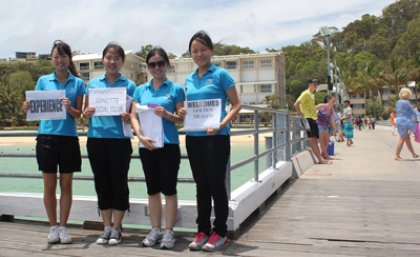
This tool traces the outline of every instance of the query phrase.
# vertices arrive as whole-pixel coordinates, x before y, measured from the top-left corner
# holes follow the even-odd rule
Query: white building
[[[105,72],[101,54],[85,54],[73,56],[73,61],[80,76],[80,77],[86,81],[90,80],[90,79],[104,74]],[[138,85],[144,83],[147,79],[146,65],[144,59],[136,55],[131,51],[126,51],[125,61],[123,66],[121,72],[124,76],[133,81]]]
[[[285,61],[284,54],[279,51],[274,53],[233,55],[223,56],[213,56],[212,63],[224,68],[233,76],[240,99],[242,104],[258,105],[265,104],[265,96],[275,94],[279,96],[280,103],[282,107],[286,107],[286,100]],[[187,76],[196,69],[196,65],[191,58],[183,58],[171,60],[171,65],[168,71],[168,78],[174,82],[184,85]]]

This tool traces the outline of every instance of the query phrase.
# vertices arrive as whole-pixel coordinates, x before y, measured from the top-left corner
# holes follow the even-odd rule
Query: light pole
[[[320,28],[320,34],[323,39],[324,46],[320,46],[326,49],[327,59],[327,76],[328,92],[332,91],[332,81],[330,63],[330,39],[332,35],[336,33],[336,28],[332,27],[325,26]],[[318,43],[321,45],[319,42]]]

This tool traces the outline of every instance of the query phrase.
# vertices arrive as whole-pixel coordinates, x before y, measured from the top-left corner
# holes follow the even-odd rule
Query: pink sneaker
[[[202,248],[202,250],[208,252],[212,252],[220,249],[227,245],[228,241],[226,237],[222,237],[215,232],[212,232],[212,233],[209,240],[207,242]]]
[[[202,249],[203,245],[205,245],[209,239],[209,237],[203,232],[199,232],[195,237],[192,243],[189,244],[189,247],[190,251],[198,251]]]

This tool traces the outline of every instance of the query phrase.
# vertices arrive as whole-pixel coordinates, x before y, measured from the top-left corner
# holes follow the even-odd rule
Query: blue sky
[[[70,44],[73,50],[78,50],[85,53],[100,53],[106,44],[111,41],[117,41],[127,50],[139,50],[141,46],[146,44],[159,45],[168,51],[179,55],[187,50],[190,37],[197,31],[202,29],[207,31],[215,42],[219,42],[247,47],[261,52],[268,47],[277,49],[287,45],[296,45],[309,40],[317,33],[322,26],[334,26],[340,29],[365,14],[381,15],[382,9],[397,1],[391,0],[278,0],[159,0],[152,1],[138,0],[75,0],[69,1],[47,0],[36,1],[28,0],[0,0],[1,5],[0,14],[0,58],[14,57],[16,51],[34,51],[38,53],[49,53],[53,40],[60,39]]]

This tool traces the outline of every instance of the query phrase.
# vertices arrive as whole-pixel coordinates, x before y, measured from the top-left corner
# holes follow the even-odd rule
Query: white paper
[[[26,119],[29,120],[62,120],[66,119],[66,109],[63,104],[62,100],[65,96],[65,90],[45,90],[43,91],[26,91],[26,99],[29,103],[29,108]]]
[[[122,124],[123,132],[126,137],[133,138],[133,131],[130,123],[125,123],[127,122],[122,121]],[[133,99],[133,98],[127,95],[126,100],[126,112],[129,113],[130,113],[131,106]]]
[[[89,89],[89,107],[93,107],[96,109],[93,116],[119,116],[123,112],[125,112],[126,108],[126,88],[122,87],[117,87],[115,88],[97,88]]]
[[[221,99],[206,99],[208,100],[186,101],[184,102],[184,106],[187,111],[184,121],[184,127],[186,131],[205,131],[209,128],[214,128],[218,129],[220,125],[222,103]]]
[[[150,138],[154,140],[153,145],[158,148],[162,148],[164,145],[164,133],[163,129],[162,118],[155,114],[155,110],[145,105],[136,104],[136,109],[140,123],[140,130],[143,136]],[[140,147],[145,147],[140,141]]]

